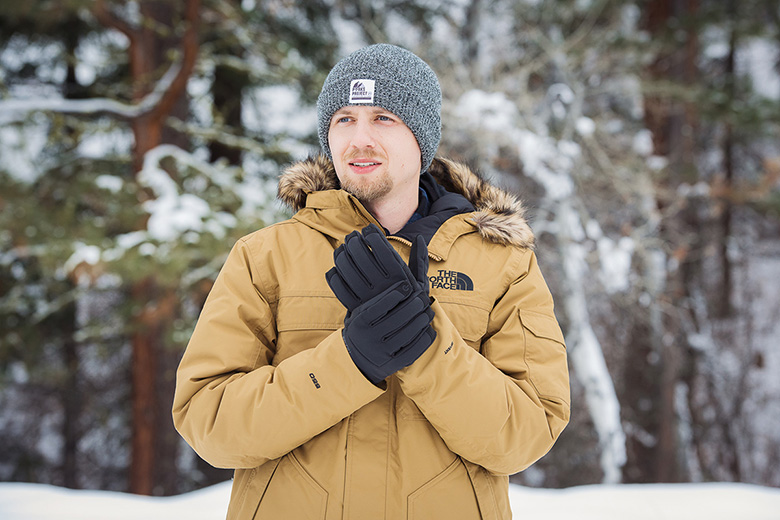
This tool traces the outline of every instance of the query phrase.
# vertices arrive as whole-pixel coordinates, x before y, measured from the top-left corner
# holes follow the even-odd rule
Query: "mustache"
[[[374,149],[356,149],[345,156],[346,161],[351,161],[355,159],[364,159],[375,160],[383,162],[385,158],[382,154],[377,153]]]

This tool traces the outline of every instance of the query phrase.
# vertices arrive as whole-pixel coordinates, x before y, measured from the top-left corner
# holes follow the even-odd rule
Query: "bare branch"
[[[199,46],[197,29],[198,25],[200,6],[200,0],[188,0],[186,6],[185,17],[186,29],[181,41],[183,49],[181,64],[171,82],[163,92],[159,102],[154,105],[150,114],[153,119],[161,119],[167,116],[172,110],[176,102],[182,95],[196,63]]]
[[[94,8],[92,12],[98,21],[105,26],[111,28],[115,29],[126,35],[131,41],[138,36],[137,30],[111,12],[106,4],[105,0],[96,0]]]

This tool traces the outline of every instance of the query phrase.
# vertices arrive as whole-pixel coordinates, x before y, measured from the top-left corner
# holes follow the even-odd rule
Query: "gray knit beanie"
[[[421,165],[423,173],[430,165],[438,147],[441,135],[441,119],[440,115],[442,98],[439,82],[433,70],[421,59],[407,50],[388,44],[375,44],[356,51],[339,61],[330,72],[325,81],[317,102],[318,116],[318,134],[322,149],[332,159],[328,141],[328,134],[331,118],[336,111],[348,105],[380,106],[398,116],[410,129],[416,138],[421,151]]]

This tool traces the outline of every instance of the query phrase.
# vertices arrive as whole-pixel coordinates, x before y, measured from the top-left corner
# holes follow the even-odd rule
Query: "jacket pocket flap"
[[[562,344],[565,344],[564,336],[556,319],[552,316],[537,313],[524,310],[518,310],[521,322],[523,326],[536,336],[542,338],[550,339]]]
[[[450,320],[456,328],[462,338],[473,345],[479,342],[484,336],[486,331],[489,318],[489,314],[486,310],[476,307],[453,302],[438,300]]]
[[[334,330],[343,325],[344,317],[346,312],[344,306],[333,296],[328,297],[313,295],[292,295],[280,297],[277,305],[276,324],[278,332],[315,329]]]
[[[241,469],[236,471],[231,493],[231,497],[227,514],[227,520],[231,520],[250,517],[254,514],[261,499],[265,492],[267,487],[279,464],[281,459],[276,459],[267,462],[259,467],[251,469]]]

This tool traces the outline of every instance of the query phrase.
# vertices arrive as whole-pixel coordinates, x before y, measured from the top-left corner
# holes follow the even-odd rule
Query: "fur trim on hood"
[[[473,204],[476,210],[470,219],[484,239],[495,243],[532,248],[534,243],[534,236],[525,218],[525,210],[518,197],[490,184],[464,164],[436,157],[428,170],[440,185],[448,191],[461,194]],[[305,207],[307,193],[341,188],[333,164],[327,157],[320,155],[291,165],[281,175],[278,186],[278,198],[295,212]]]

